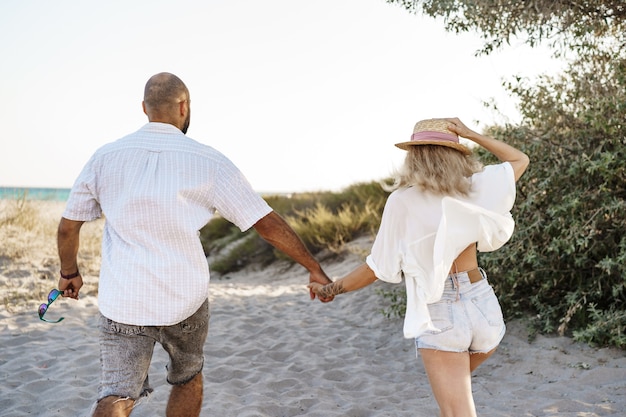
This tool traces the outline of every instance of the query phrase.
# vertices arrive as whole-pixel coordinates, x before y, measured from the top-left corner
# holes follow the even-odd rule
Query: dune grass
[[[344,249],[346,244],[363,235],[374,235],[379,225],[383,207],[388,195],[378,182],[355,184],[339,192],[324,192],[293,194],[286,196],[274,195],[265,197],[268,204],[290,224],[313,254],[328,257],[338,254]],[[277,251],[263,240],[253,229],[243,233],[226,220],[218,216],[201,230],[201,238],[205,252],[209,259],[211,270],[219,274],[234,272],[252,264],[263,266],[278,260],[290,261],[285,255]]]
[[[25,309],[36,311],[38,304],[45,301],[49,291],[57,286],[59,265],[56,242],[56,233],[59,220],[65,204],[61,202],[28,200],[26,194],[14,199],[0,200],[0,264],[0,304],[10,312],[21,311]],[[79,257],[79,264],[84,281],[84,286],[81,295],[96,295],[100,260],[100,248],[103,220],[84,224],[81,234],[81,247]]]

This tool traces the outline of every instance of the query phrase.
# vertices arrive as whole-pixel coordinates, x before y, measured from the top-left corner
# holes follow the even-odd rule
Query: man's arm
[[[300,238],[282,217],[273,211],[261,219],[253,226],[260,236],[274,247],[286,254],[309,271],[310,275],[309,280],[310,283],[316,282],[324,285],[332,282],[323,270],[318,262],[306,247]],[[332,300],[332,298],[320,298],[320,301],[327,302]],[[311,299],[315,299],[315,294],[310,291]]]
[[[60,277],[58,286],[59,290],[63,292],[63,296],[78,299],[78,293],[83,284],[81,276],[78,269],[77,261],[77,257],[79,246],[79,238],[80,230],[84,222],[70,220],[62,217],[58,227],[57,236],[57,240],[58,252],[61,266],[60,271],[61,275],[70,276],[78,272],[78,275],[70,279]]]

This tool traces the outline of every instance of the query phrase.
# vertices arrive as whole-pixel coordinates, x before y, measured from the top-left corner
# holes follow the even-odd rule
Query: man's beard
[[[188,111],[188,114],[186,119],[181,129],[181,131],[185,134],[186,134],[190,124],[190,111]]]

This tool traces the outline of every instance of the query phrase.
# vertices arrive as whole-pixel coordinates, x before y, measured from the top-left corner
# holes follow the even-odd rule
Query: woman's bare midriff
[[[452,266],[451,265],[450,273],[460,272],[467,271],[474,269],[478,267],[477,258],[477,252],[475,244],[471,244],[456,258]]]

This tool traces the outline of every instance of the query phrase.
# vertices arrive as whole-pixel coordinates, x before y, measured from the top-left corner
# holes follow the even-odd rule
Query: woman
[[[526,154],[502,142],[469,129],[458,118],[425,120],[417,123],[410,141],[395,145],[408,152],[385,207],[379,231],[366,262],[341,279],[324,286],[314,283],[308,286],[322,299],[365,287],[378,279],[396,283],[404,279],[407,291],[407,307],[404,325],[405,338],[414,338],[442,416],[476,416],[471,387],[471,372],[492,355],[504,335],[505,327],[500,306],[483,270],[477,266],[477,251],[493,251],[502,246],[511,236],[514,224],[510,213],[515,197],[515,184],[527,168],[529,160]],[[502,163],[483,168],[459,140],[459,136],[469,139],[495,155]]]

